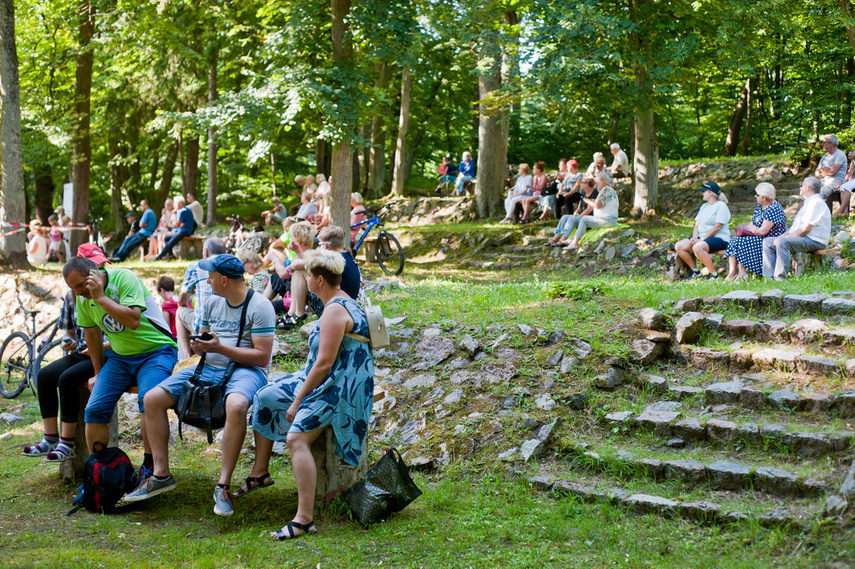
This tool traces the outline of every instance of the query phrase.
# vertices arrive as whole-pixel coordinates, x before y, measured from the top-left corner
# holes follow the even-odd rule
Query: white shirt
[[[618,171],[623,173],[627,175],[629,174],[629,166],[628,157],[626,153],[622,150],[618,150],[618,152],[614,155],[614,159],[611,167],[619,166]]]
[[[725,241],[730,241],[730,233],[728,224],[731,218],[731,214],[726,204],[722,201],[718,201],[713,204],[704,203],[701,207],[696,217],[698,232],[698,238],[703,240],[716,223],[720,223],[721,227],[713,237],[719,238]]]
[[[531,175],[527,175],[523,176],[519,176],[513,189],[510,196],[525,194],[527,186],[533,185],[533,179]]]
[[[798,230],[809,224],[813,228],[805,236],[822,245],[827,245],[830,238],[831,224],[831,218],[830,211],[820,194],[814,194],[806,198],[801,208],[797,213],[790,228],[790,233]]]

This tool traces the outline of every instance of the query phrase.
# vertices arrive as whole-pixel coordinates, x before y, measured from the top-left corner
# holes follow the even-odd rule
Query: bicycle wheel
[[[383,231],[378,236],[376,244],[376,260],[381,269],[387,274],[399,275],[403,270],[405,258],[403,250],[397,239],[390,233]]]
[[[19,395],[26,386],[30,374],[32,355],[28,336],[21,332],[14,332],[7,337],[0,348],[0,395],[6,398],[13,398]]]
[[[61,340],[53,340],[37,354],[32,376],[30,380],[30,386],[36,396],[38,389],[38,375],[40,370],[44,367],[65,356],[66,352],[61,347]]]

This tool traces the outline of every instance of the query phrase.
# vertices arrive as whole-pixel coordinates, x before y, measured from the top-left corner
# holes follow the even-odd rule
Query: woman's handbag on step
[[[386,519],[393,513],[400,511],[422,494],[411,478],[407,467],[397,450],[391,447],[384,455],[367,473],[365,479],[357,483],[348,490],[345,500],[350,507],[354,517],[363,527]]]

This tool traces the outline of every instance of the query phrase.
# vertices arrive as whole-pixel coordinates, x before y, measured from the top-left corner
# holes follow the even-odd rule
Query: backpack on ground
[[[69,516],[81,508],[98,513],[113,513],[119,508],[118,504],[123,497],[134,489],[133,479],[135,470],[128,456],[120,449],[116,447],[107,447],[98,441],[93,448],[94,452],[87,457],[84,467],[83,483],[78,490],[83,490],[72,500],[75,508],[69,512]]]

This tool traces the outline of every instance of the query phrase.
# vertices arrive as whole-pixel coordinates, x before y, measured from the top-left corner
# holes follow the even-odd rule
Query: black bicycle
[[[399,275],[404,267],[405,257],[402,247],[394,235],[381,229],[376,237],[376,242],[373,250],[374,258],[382,270],[387,274]],[[353,247],[353,253],[355,257],[361,245],[374,227],[383,227],[376,213],[371,218],[351,226],[351,229],[364,228]],[[368,258],[372,257],[369,252]]]
[[[42,367],[64,356],[65,352],[61,348],[62,340],[54,338],[58,330],[59,318],[53,320],[37,332],[36,320],[39,310],[28,310],[24,308],[19,297],[18,301],[24,314],[32,319],[32,337],[25,332],[15,331],[5,339],[0,347],[0,394],[5,398],[15,398],[29,385],[35,395],[37,392],[38,374]],[[38,341],[41,335],[50,330],[45,339]]]

